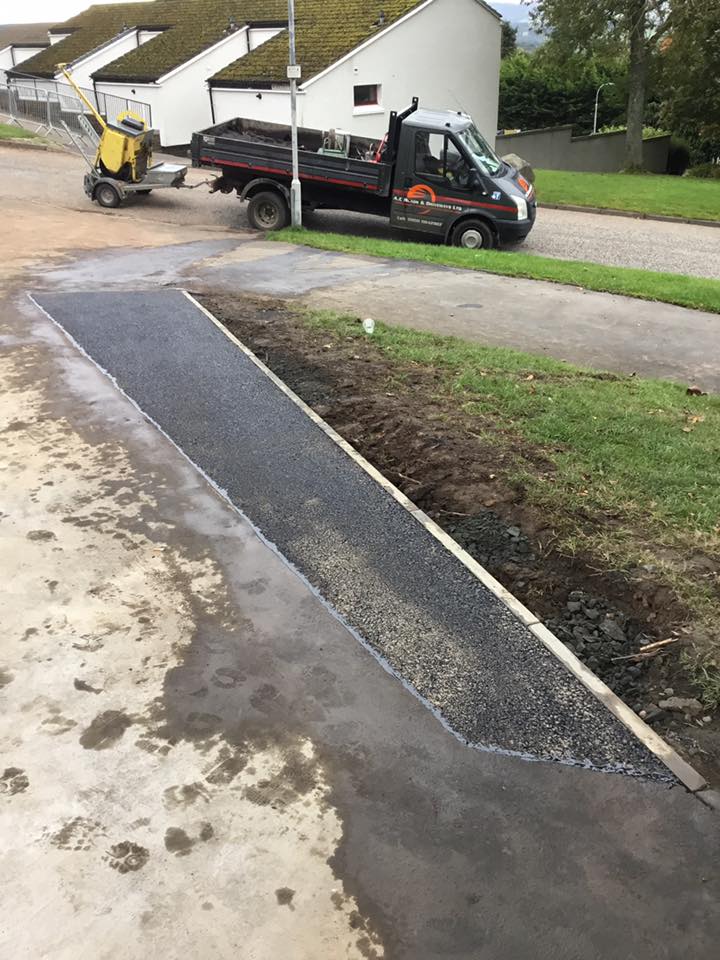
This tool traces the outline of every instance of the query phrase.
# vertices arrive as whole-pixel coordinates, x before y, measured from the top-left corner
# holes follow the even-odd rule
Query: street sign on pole
[[[289,34],[289,62],[287,73],[290,85],[292,143],[292,161],[293,171],[291,187],[291,222],[293,227],[302,227],[302,213],[301,186],[299,175],[298,134],[297,119],[297,83],[301,76],[301,68],[296,62],[295,31],[295,0],[288,0]]]

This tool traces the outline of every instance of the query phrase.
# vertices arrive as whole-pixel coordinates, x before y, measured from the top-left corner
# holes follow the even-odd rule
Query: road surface
[[[655,270],[720,279],[720,229],[706,227],[547,209],[540,209],[536,226],[520,250],[552,257]],[[98,209],[90,204],[82,190],[83,160],[71,154],[48,153],[0,147],[0,192],[33,205],[51,205],[73,210]],[[204,188],[193,191],[160,191],[147,198],[138,198],[120,214],[128,218],[247,230],[246,208],[233,197],[220,194],[209,196]],[[344,233],[382,237],[390,237],[389,225],[384,219],[343,212],[316,212],[307,219],[307,226]],[[195,183],[210,176],[210,171],[199,170],[190,172],[189,181]]]

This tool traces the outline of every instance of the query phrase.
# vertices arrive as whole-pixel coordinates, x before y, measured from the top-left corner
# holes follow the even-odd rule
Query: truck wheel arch
[[[290,190],[285,185],[266,178],[257,178],[246,184],[239,196],[242,201],[248,200],[260,192],[274,191],[279,193],[284,197],[289,207],[290,203]]]
[[[445,244],[452,244],[454,235],[457,229],[464,223],[470,221],[482,221],[491,230],[494,240],[494,245],[497,246],[499,239],[499,233],[494,219],[482,213],[478,213],[474,212],[462,214],[448,226],[445,236]]]

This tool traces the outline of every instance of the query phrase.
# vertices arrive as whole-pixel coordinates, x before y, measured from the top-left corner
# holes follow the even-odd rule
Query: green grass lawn
[[[720,485],[717,481],[717,467],[720,462],[720,396],[688,396],[684,387],[668,382],[588,370],[560,361],[507,348],[482,346],[473,342],[378,323],[370,342],[392,360],[441,370],[443,383],[470,409],[549,452],[559,470],[559,482],[552,485],[552,493],[566,510],[571,505],[623,511],[624,515],[652,519],[662,526],[679,526],[716,537],[720,531]],[[368,343],[356,318],[320,312],[310,314],[310,322],[347,337]]]
[[[720,554],[720,485],[717,481],[717,466],[720,461],[720,396],[688,396],[684,388],[668,382],[599,372],[506,348],[488,347],[462,340],[377,323],[373,337],[364,334],[357,318],[318,311],[303,315],[306,323],[321,329],[355,352],[379,350],[399,371],[392,389],[402,391],[403,370],[421,368],[434,370],[433,389],[469,417],[473,434],[506,454],[497,460],[508,465],[508,479],[522,483],[526,501],[541,511],[556,532],[561,551],[595,557],[599,568],[628,571],[651,563],[658,578],[672,586],[698,621],[710,624],[716,639],[720,602],[714,578],[693,568],[693,559]],[[699,648],[693,669],[709,703],[720,690],[720,651],[715,640]],[[708,678],[702,678],[702,664],[710,664]]]
[[[720,221],[720,181],[707,180],[647,174],[610,174],[536,170],[536,189],[540,203],[563,204],[612,209],[667,216],[716,221]]]
[[[720,313],[720,281],[672,274],[594,264],[582,261],[567,261],[527,254],[516,251],[471,250],[405,241],[383,240],[306,230],[287,229],[270,235],[271,239],[288,241],[326,250],[422,262],[509,276],[543,280],[578,286],[590,290],[619,294]]]
[[[17,139],[37,139],[36,135],[18,126],[0,123],[0,140]]]

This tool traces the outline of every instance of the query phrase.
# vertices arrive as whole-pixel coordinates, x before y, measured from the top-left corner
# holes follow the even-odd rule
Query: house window
[[[358,85],[354,86],[354,108],[377,107],[381,104],[381,85],[377,84],[371,84],[367,85]]]

